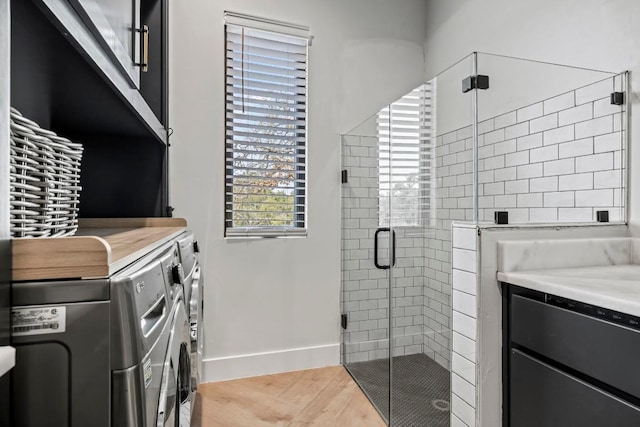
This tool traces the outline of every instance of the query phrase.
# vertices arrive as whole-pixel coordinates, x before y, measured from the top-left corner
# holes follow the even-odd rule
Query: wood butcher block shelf
[[[179,218],[118,218],[114,219],[81,219],[75,236],[56,238],[28,238],[12,240],[12,281],[18,281],[75,278],[105,278],[133,262],[152,250],[182,233],[186,228],[186,220]]]

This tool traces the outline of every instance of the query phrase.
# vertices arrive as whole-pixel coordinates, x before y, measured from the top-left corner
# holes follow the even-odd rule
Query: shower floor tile
[[[417,354],[406,356],[398,356],[393,358],[393,378],[392,427],[449,427],[450,423],[449,409],[450,391],[450,372],[444,368],[425,354]],[[351,375],[383,416],[388,420],[389,394],[389,359],[379,359],[378,360],[346,364],[345,366]]]

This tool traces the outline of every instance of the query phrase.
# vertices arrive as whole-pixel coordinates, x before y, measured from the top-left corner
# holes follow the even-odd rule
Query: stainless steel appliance
[[[203,294],[204,278],[201,267],[198,260],[199,247],[197,242],[193,233],[188,231],[178,239],[178,245],[180,252],[180,259],[184,272],[184,286],[190,325],[191,350],[190,354],[191,362],[191,383],[193,395],[192,402],[195,403],[195,393],[200,380],[202,369],[203,347],[203,326],[202,322],[203,308]]]
[[[179,262],[177,244],[173,241],[155,250],[108,279],[13,283],[12,342],[17,348],[17,363],[13,375],[13,427],[54,425],[81,426],[188,426],[191,412],[190,383],[190,327],[184,301],[182,272]]]

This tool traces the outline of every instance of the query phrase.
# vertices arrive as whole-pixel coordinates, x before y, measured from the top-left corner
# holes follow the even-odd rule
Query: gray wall
[[[170,1],[170,126],[173,130],[171,153],[171,202],[176,207],[175,216],[185,216],[201,243],[202,257],[208,280],[204,295],[206,311],[205,362],[204,381],[210,381],[338,364],[340,352],[339,298],[340,294],[340,135],[423,81],[426,3],[421,0],[402,0],[397,2],[362,0],[343,1],[291,0],[262,1],[254,0],[195,1]],[[315,39],[309,51],[308,194],[308,236],[304,238],[237,240],[224,239],[223,232],[224,176],[224,46],[223,14],[224,9],[307,26]]]

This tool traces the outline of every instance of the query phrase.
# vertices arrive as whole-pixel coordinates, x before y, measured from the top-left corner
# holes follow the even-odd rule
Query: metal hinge
[[[611,102],[609,102],[613,105],[623,105],[624,103],[624,92],[615,92],[611,93]]]
[[[348,315],[346,314],[341,314],[341,327],[346,330],[348,325]]]
[[[341,172],[341,183],[343,183],[343,184],[348,182],[348,171],[345,169],[344,168]]]
[[[476,76],[470,76],[462,80],[462,92],[466,93],[474,89],[480,89],[485,90],[489,88],[489,76],[485,75],[478,75]]]

